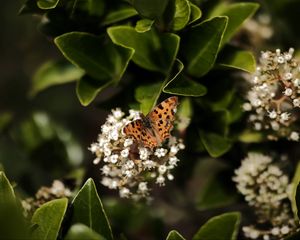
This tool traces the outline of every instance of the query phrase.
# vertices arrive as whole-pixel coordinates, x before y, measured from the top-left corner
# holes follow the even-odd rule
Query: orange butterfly
[[[151,111],[145,116],[142,113],[140,114],[141,118],[133,121],[129,123],[124,127],[123,131],[127,137],[128,136],[133,137],[136,141],[146,147],[153,148],[160,145],[165,139],[169,138],[171,129],[172,130],[175,117],[176,108],[178,104],[178,99],[175,95],[165,100],[159,104]]]

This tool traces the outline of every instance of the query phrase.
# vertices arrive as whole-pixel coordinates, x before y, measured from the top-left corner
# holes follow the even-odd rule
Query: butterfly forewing
[[[173,123],[175,119],[175,111],[178,104],[178,97],[171,97],[158,104],[146,117],[142,116],[142,119],[135,120],[129,123],[124,127],[123,132],[128,136],[132,137],[139,143],[146,147],[152,148],[157,146],[161,144],[164,140],[170,136],[170,132],[173,127]]]
[[[159,143],[163,142],[164,140],[170,136],[170,131],[172,130],[175,117],[176,108],[178,104],[178,98],[174,96],[169,98],[165,100],[159,104],[146,116],[150,121],[153,129],[155,133],[157,139]]]
[[[125,134],[126,135],[132,137],[136,140],[138,141],[142,140],[142,132],[143,126],[142,121],[140,118],[129,123],[124,127],[123,131]]]

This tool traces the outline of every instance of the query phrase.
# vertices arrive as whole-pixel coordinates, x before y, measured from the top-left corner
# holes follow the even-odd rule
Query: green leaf
[[[167,74],[171,68],[176,57],[178,51],[180,38],[176,35],[171,33],[159,33],[153,28],[147,32],[139,33],[132,27],[126,26],[117,26],[115,27],[110,27],[107,31],[110,37],[115,44],[134,50],[134,54],[132,60],[138,65],[146,69],[151,71],[155,71]]]
[[[136,10],[131,7],[122,7],[122,8],[114,10],[109,11],[107,15],[104,18],[101,24],[103,25],[103,26],[112,24],[117,22],[122,21],[129,18],[137,15],[138,14]]]
[[[80,223],[84,224],[89,227],[93,230],[97,232],[108,240],[113,240],[111,229],[105,212],[101,201],[98,195],[94,181],[90,177],[86,182],[75,197],[72,203],[73,208],[72,223]]]
[[[210,15],[210,17],[220,16],[220,15],[224,16],[228,16],[228,24],[222,42],[222,46],[229,41],[232,37],[240,28],[246,19],[251,18],[254,13],[256,12],[259,7],[259,4],[255,3],[238,3],[230,4],[222,3],[224,4],[219,4],[219,6]]]
[[[0,206],[3,206],[7,204],[15,201],[15,196],[14,191],[9,181],[4,173],[5,172],[0,171]]]
[[[161,17],[166,9],[167,6],[169,2],[169,0],[150,0],[152,1],[146,0],[131,0],[133,7],[138,11],[141,16],[146,18],[153,19],[157,19]]]
[[[207,91],[206,87],[190,79],[183,75],[179,75],[177,78],[171,81],[164,87],[163,91],[166,93],[179,95],[186,96],[198,97],[203,96],[205,95]]]
[[[199,163],[195,168],[194,173],[195,179],[200,179],[198,180],[201,185],[198,189],[196,193],[196,201],[197,209],[202,210],[200,211],[222,207],[226,206],[233,203],[236,199],[237,195],[232,193],[227,187],[228,183],[223,180],[220,176],[228,169],[228,165],[221,161],[214,159],[206,158],[208,159],[202,159]]]
[[[140,20],[136,23],[135,30],[140,33],[146,32],[150,30],[154,22],[154,20],[148,19],[142,19]]]
[[[207,20],[191,28],[187,33],[183,41],[182,54],[185,58],[186,61],[187,71],[191,76],[200,77],[206,74],[214,65],[219,49],[222,38],[226,28],[227,22],[228,17],[217,17],[212,19]]]
[[[84,225],[79,223],[80,224],[75,224],[72,226],[71,227],[66,236],[64,239],[67,240],[85,240],[83,239],[90,240],[104,240],[106,239],[94,231],[90,228]]]
[[[44,63],[37,71],[33,76],[31,92],[30,93],[31,95],[35,95],[43,90],[51,86],[63,84],[78,80],[83,76],[84,72],[83,70],[75,66],[74,65],[64,61],[58,61],[56,62],[51,61]]]
[[[246,143],[258,143],[262,141],[263,140],[263,136],[261,132],[258,132],[246,130],[240,134],[239,137],[239,141]]]
[[[105,1],[103,0],[74,0],[74,2],[72,8],[72,15],[74,15],[79,9],[79,11],[87,13],[90,16],[96,16],[98,17],[103,15],[105,11]]]
[[[300,208],[300,189],[299,185],[300,181],[300,163],[298,163],[297,166],[292,182],[292,192],[290,202],[291,200],[291,204],[295,219],[297,219],[299,222],[300,217],[299,216],[300,214],[298,209]]]
[[[167,240],[185,240],[185,238],[175,230],[171,230],[173,231],[170,231],[166,239]]]
[[[236,240],[237,238],[238,230],[240,222],[240,213],[238,212],[233,212],[229,213],[226,213],[212,218],[205,223],[198,231],[195,235],[194,234],[193,240]]]
[[[175,0],[175,14],[172,23],[172,28],[174,31],[178,31],[182,29],[188,24],[190,17],[191,12],[191,8],[188,0]]]
[[[218,157],[222,155],[228,151],[231,147],[232,145],[231,141],[227,138],[214,133],[205,132],[201,132],[200,134],[201,140],[204,146],[210,155],[210,156],[214,157]]]
[[[41,9],[52,9],[56,7],[59,2],[59,0],[38,0],[37,2],[37,6]]]
[[[135,93],[135,97],[136,99],[140,104],[140,111],[145,115],[154,107],[157,101],[161,91],[162,85],[161,81],[160,83],[156,83],[147,85],[140,86],[136,89]]]
[[[112,81],[105,83],[100,82],[92,78],[87,75],[84,75],[77,83],[76,89],[76,93],[82,105],[85,106],[89,105],[102,90],[113,84],[113,82]]]
[[[77,91],[79,99],[84,106],[85,106],[92,102],[95,96],[105,87],[111,84],[116,84],[121,78],[133,54],[133,50],[115,45],[103,37],[98,37],[91,34],[79,32],[70,32],[55,38],[55,42],[58,47],[66,58],[75,65],[85,70],[88,75],[98,81],[91,87],[86,87],[87,84],[83,84],[79,83],[77,87]],[[86,89],[91,90],[87,93],[84,93]],[[84,87],[80,89],[82,85]]]
[[[253,52],[247,51],[240,50],[236,51],[230,51],[230,54],[228,54],[223,58],[222,58],[218,61],[219,65],[224,67],[231,68],[232,68],[245,71],[250,73],[254,73],[256,69],[256,63],[255,58],[252,53]]]
[[[176,60],[176,64],[178,69],[173,78],[164,86],[163,91],[163,92],[173,94],[185,96],[190,96],[197,97],[205,95],[207,91],[206,87],[190,79],[181,73],[184,67],[181,61],[177,59]]]
[[[15,194],[12,186],[7,178],[4,173],[5,172],[0,171],[0,239],[29,239],[27,229],[22,212],[23,210],[19,204],[17,199],[15,198]]]
[[[63,219],[67,208],[68,202],[69,201],[66,198],[60,199],[53,200],[44,204],[39,208],[36,210],[32,218],[31,222],[36,225],[32,232],[32,239],[56,240],[60,229],[61,225]]]
[[[202,14],[201,9],[196,5],[191,2],[189,2],[191,10],[189,22],[189,24],[195,23],[194,22],[201,18]]]
[[[0,115],[0,133],[7,127],[13,118],[13,113],[9,112],[2,112]]]

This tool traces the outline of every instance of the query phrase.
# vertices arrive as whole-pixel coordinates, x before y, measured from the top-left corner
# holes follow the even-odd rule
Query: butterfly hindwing
[[[152,148],[158,145],[157,139],[156,138],[154,134],[153,135],[153,130],[148,128],[143,128],[142,131],[142,135],[141,139],[144,146],[147,147]]]
[[[146,117],[148,117],[151,123],[152,127],[156,134],[155,134],[158,139],[157,139],[160,143],[170,136],[170,131],[172,130],[175,117],[176,108],[178,104],[178,98],[174,96],[167,99],[162,102],[155,107]]]

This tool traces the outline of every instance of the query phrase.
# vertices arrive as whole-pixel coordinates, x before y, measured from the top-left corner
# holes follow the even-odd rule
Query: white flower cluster
[[[264,240],[279,239],[295,231],[297,227],[292,215],[291,207],[289,201],[291,186],[289,182],[288,176],[284,174],[280,168],[272,163],[272,159],[268,156],[257,153],[249,153],[247,157],[242,162],[241,167],[236,170],[233,179],[236,183],[238,191],[244,196],[249,205],[253,207],[257,216],[257,225],[244,226],[243,231],[245,236],[250,239],[262,239]]]
[[[96,157],[93,163],[99,165],[103,176],[101,183],[105,186],[111,189],[117,189],[121,198],[131,198],[136,200],[149,197],[150,184],[155,183],[160,186],[164,185],[166,180],[173,180],[174,176],[171,174],[171,170],[176,166],[179,160],[176,156],[177,152],[185,147],[181,140],[173,136],[170,137],[163,146],[159,146],[152,149],[146,148],[141,146],[132,139],[123,134],[123,127],[131,121],[139,118],[139,112],[132,110],[129,111],[129,116],[124,117],[125,114],[119,109],[115,109],[107,118],[106,122],[101,126],[101,132],[98,137],[98,141],[90,146],[90,151],[94,152]]]
[[[69,198],[73,195],[72,194],[71,190],[64,185],[64,183],[59,180],[54,180],[51,187],[42,186],[36,193],[34,198],[28,198],[24,200],[21,201],[24,211],[23,213],[26,217],[32,214],[38,208],[45,203],[54,199],[64,198],[63,197]]]
[[[248,100],[243,106],[244,110],[251,112],[249,119],[253,125],[254,129],[259,131],[263,129],[267,131],[269,139],[276,140],[280,137],[287,138],[294,141],[298,141],[300,138],[298,129],[295,122],[299,117],[300,103],[300,64],[293,57],[294,49],[290,48],[288,52],[283,53],[278,49],[274,52],[267,51],[261,53],[260,63],[252,79],[253,85],[247,96]]]

